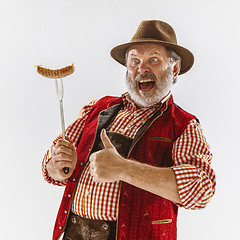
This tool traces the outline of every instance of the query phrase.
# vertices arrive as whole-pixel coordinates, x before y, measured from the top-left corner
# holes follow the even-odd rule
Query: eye
[[[131,64],[133,65],[137,65],[139,62],[139,60],[135,58],[131,59]]]
[[[149,60],[154,63],[159,61],[158,58],[154,57]]]

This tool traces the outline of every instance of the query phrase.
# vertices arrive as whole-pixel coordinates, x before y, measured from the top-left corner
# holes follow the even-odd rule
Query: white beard
[[[167,95],[171,89],[171,88],[173,84],[173,74],[171,66],[170,68],[166,69],[164,73],[160,82],[162,83],[160,83],[157,81],[154,78],[152,78],[155,82],[156,89],[155,93],[149,96],[149,93],[145,92],[139,92],[138,87],[138,82],[141,78],[138,74],[133,81],[128,77],[128,72],[126,75],[126,83],[128,92],[131,98],[136,105],[140,107],[148,107],[153,105],[157,103]]]

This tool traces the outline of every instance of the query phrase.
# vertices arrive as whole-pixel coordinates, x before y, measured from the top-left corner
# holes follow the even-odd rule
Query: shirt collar
[[[128,92],[126,92],[122,94],[122,96],[124,107],[131,108],[132,108],[136,109],[136,105],[135,104],[131,98]],[[148,108],[158,108],[162,106],[172,95],[171,91],[157,103],[149,107],[145,107]]]

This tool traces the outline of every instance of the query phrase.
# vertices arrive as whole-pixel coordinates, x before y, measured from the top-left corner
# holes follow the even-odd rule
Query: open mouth
[[[154,81],[151,79],[143,79],[139,81],[138,84],[140,90],[144,92],[150,91],[153,87],[155,85],[155,81]]]

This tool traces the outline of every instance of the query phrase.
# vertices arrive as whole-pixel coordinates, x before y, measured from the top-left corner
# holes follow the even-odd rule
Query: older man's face
[[[173,74],[171,65],[169,61],[168,55],[165,47],[157,44],[151,44],[147,43],[137,45],[137,44],[130,48],[127,58],[127,73],[126,80],[129,93],[132,99],[138,106],[143,107],[149,106],[159,102],[162,98],[168,94],[172,87],[173,81]]]

